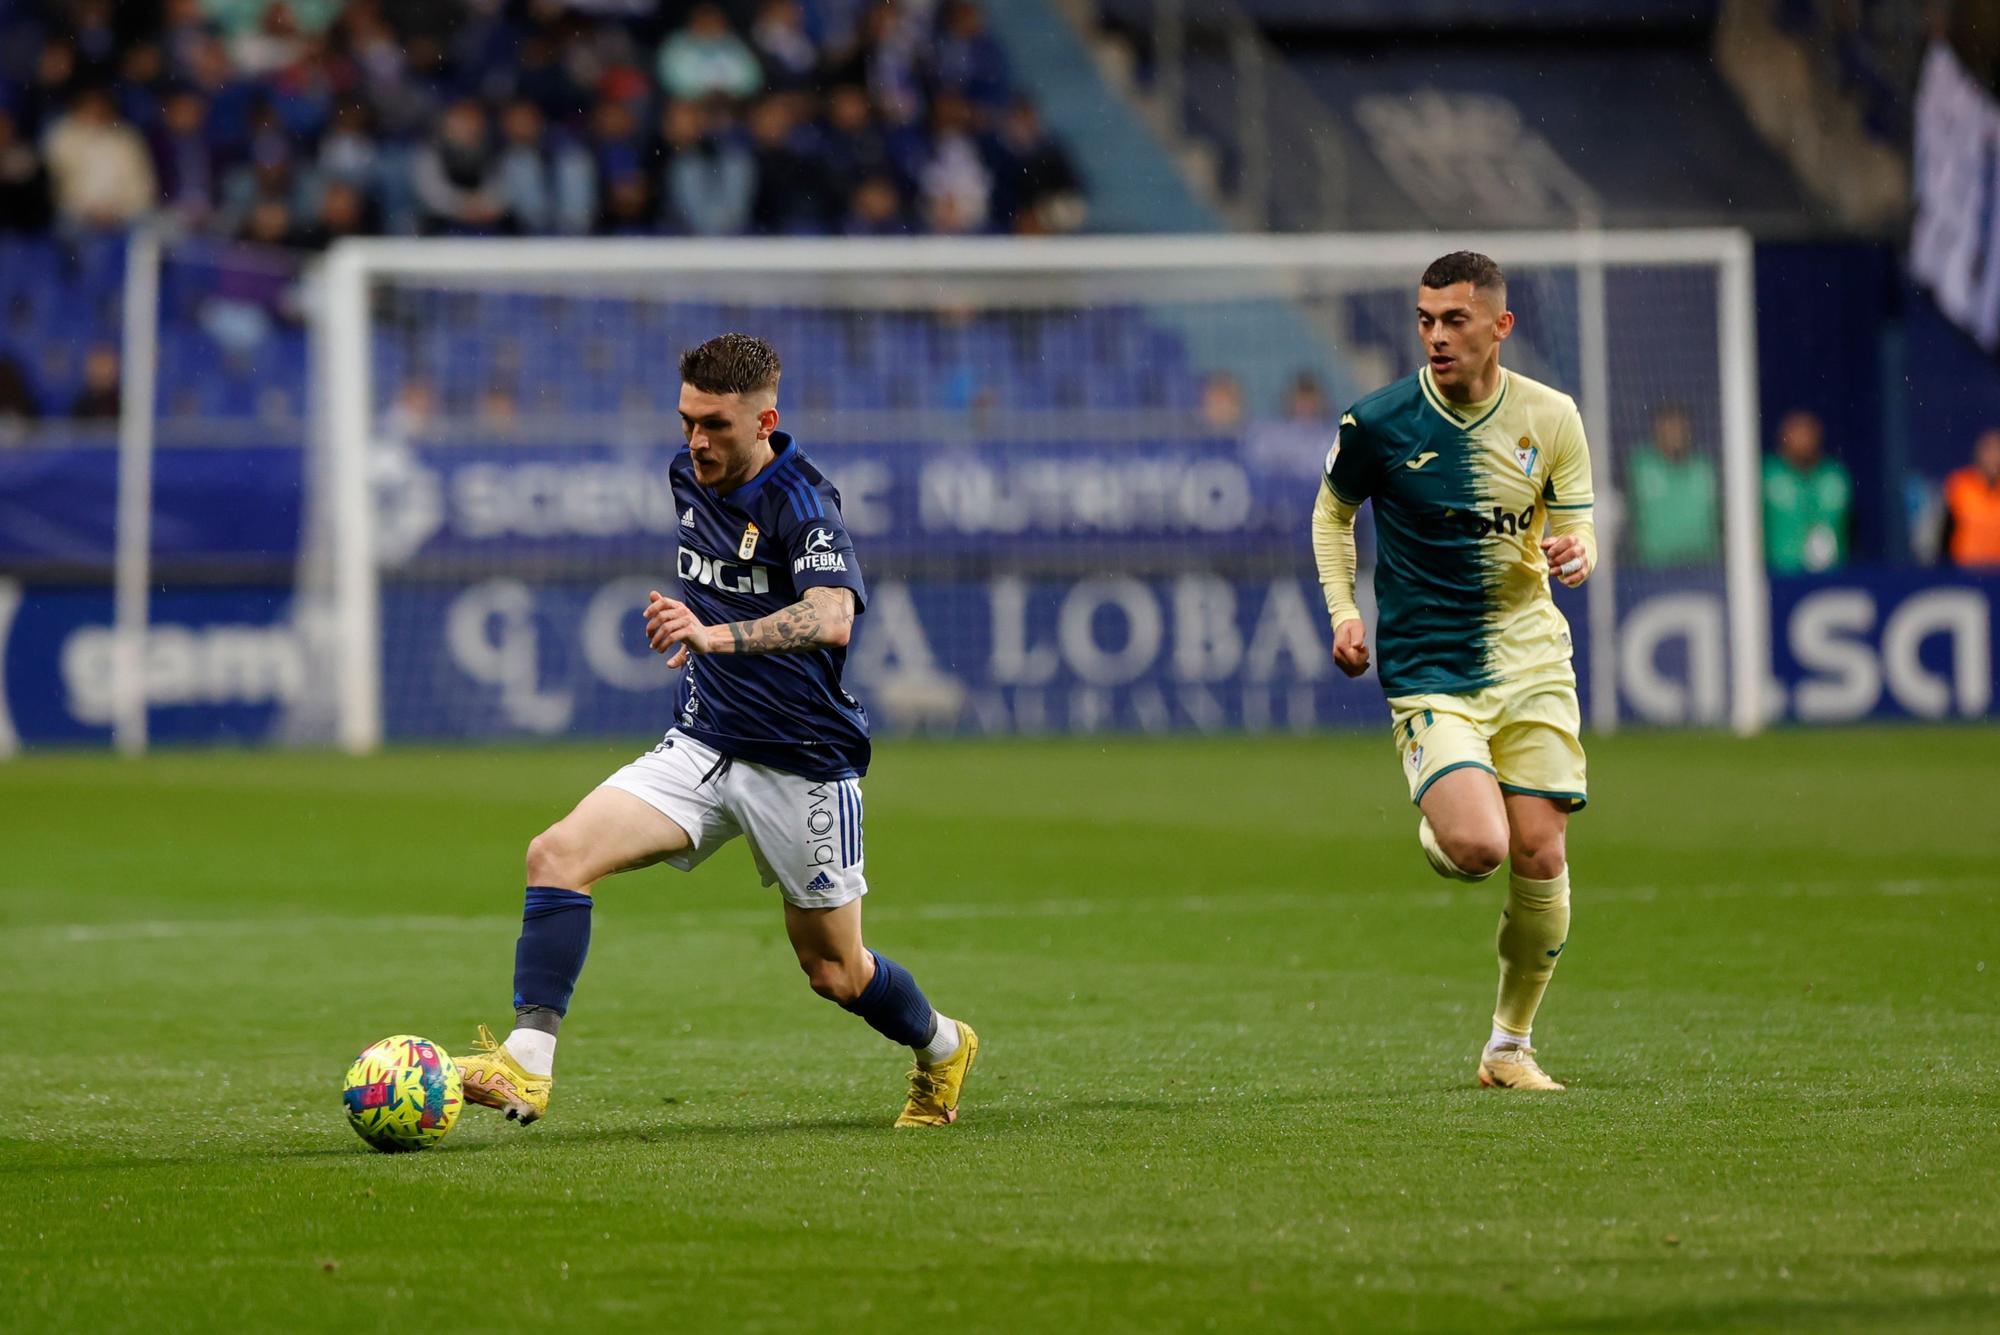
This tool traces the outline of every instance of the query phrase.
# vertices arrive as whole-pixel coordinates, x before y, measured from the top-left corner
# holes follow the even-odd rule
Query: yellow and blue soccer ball
[[[404,1034],[383,1039],[363,1051],[348,1070],[342,1097],[349,1121],[361,1138],[377,1151],[390,1152],[421,1150],[436,1144],[452,1129],[462,1105],[462,1080],[455,1063],[443,1049],[426,1038]]]

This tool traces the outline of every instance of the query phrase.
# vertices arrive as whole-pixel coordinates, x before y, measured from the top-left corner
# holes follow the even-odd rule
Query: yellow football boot
[[[1478,1082],[1482,1087],[1550,1091],[1563,1091],[1566,1087],[1546,1074],[1534,1059],[1533,1049],[1525,1047],[1507,1047],[1486,1050],[1482,1055],[1478,1070]]]
[[[956,1121],[963,1084],[977,1054],[980,1039],[964,1021],[958,1021],[962,1044],[951,1058],[934,1066],[919,1062],[909,1072],[909,1095],[904,1109],[893,1125],[898,1128],[944,1126]]]
[[[534,1075],[526,1071],[482,1023],[474,1055],[456,1057],[466,1102],[502,1110],[507,1118],[526,1125],[546,1114],[552,1086],[552,1075]]]

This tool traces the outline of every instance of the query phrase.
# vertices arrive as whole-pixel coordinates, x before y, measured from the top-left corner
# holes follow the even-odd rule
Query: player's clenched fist
[[[1588,557],[1582,541],[1576,535],[1563,535],[1545,539],[1541,544],[1551,572],[1566,586],[1573,588],[1580,586],[1590,574]]]
[[[1337,666],[1350,678],[1364,674],[1369,668],[1369,654],[1364,623],[1358,619],[1350,619],[1340,623],[1335,629],[1332,656]]]
[[[671,654],[667,664],[669,668],[678,669],[686,663],[689,652],[708,653],[707,629],[684,604],[653,589],[645,609],[645,620],[649,644],[656,653]]]

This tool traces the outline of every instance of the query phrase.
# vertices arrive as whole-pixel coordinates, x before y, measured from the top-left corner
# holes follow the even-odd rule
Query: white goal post
[[[1531,371],[1577,397],[1592,445],[1603,562],[1587,596],[1590,721],[1598,731],[1617,727],[1620,710],[1618,448],[1636,434],[1632,414],[1650,409],[1650,345],[1629,336],[1657,318],[1629,276],[1649,274],[1656,287],[1686,273],[1687,304],[1664,347],[1684,364],[1659,384],[1699,383],[1720,483],[1722,548],[1712,580],[1720,600],[1727,700],[1687,720],[1724,722],[1746,735],[1763,726],[1770,669],[1768,592],[1762,557],[1751,239],[1736,230],[1677,231],[882,240],[346,240],[332,249],[319,275],[314,312],[314,433],[308,522],[326,636],[320,666],[329,673],[337,741],[346,751],[369,752],[385,740],[383,570],[375,529],[381,482],[374,472],[384,413],[376,309],[378,294],[407,289],[419,323],[463,293],[570,293],[670,304],[685,299],[728,305],[734,288],[749,302],[911,310],[1036,300],[1040,311],[1171,300],[1180,342],[1201,348],[1200,307],[1240,287],[1295,306],[1300,359],[1329,362],[1323,378],[1333,393],[1368,392],[1415,364],[1410,334],[1350,347],[1353,321],[1372,319],[1370,302],[1387,310],[1437,255],[1466,248],[1491,253],[1510,274],[1539,274],[1537,318],[1563,324]],[[1298,496],[1298,571],[1311,573],[1304,535],[1311,490]],[[658,375],[669,376],[678,345],[646,349]],[[815,353],[781,346],[789,369]],[[1285,318],[1263,313],[1260,328],[1276,332]],[[662,433],[675,429],[670,410],[656,417]],[[427,346],[449,345],[441,325]],[[1226,328],[1207,341],[1227,345]]]

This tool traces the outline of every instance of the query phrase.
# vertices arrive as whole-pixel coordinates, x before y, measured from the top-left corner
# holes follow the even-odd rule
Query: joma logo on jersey
[[[678,571],[680,578],[728,592],[762,594],[769,593],[769,573],[765,568],[738,564],[710,558],[683,545],[678,552]]]
[[[1535,504],[1531,503],[1516,515],[1495,504],[1489,515],[1480,515],[1465,511],[1464,520],[1475,538],[1496,537],[1511,537],[1530,532],[1535,512]]]

